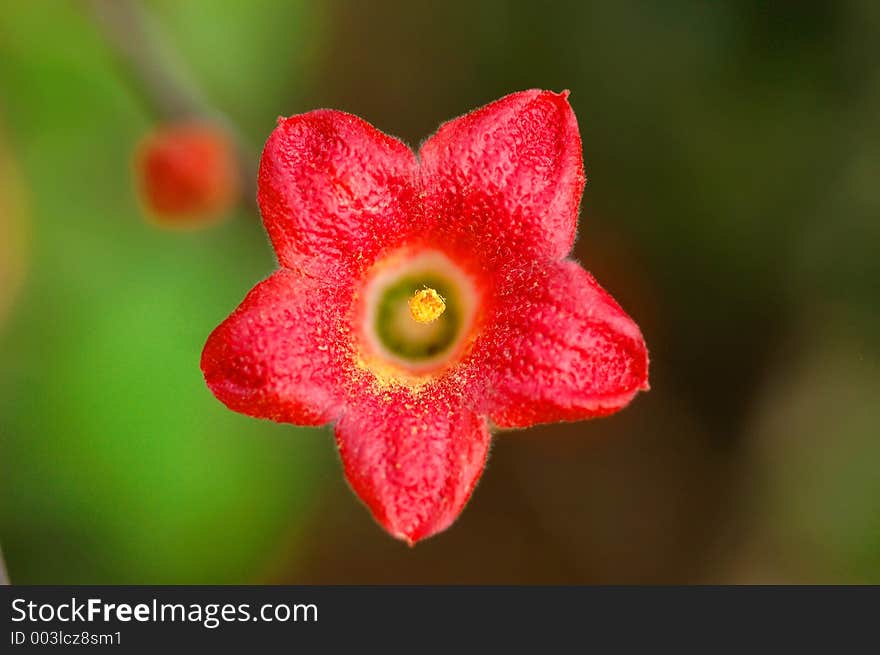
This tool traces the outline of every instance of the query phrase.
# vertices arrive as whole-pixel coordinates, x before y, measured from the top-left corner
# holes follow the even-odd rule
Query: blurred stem
[[[154,115],[162,121],[205,120],[220,124],[232,137],[236,145],[244,196],[249,205],[258,211],[256,203],[257,157],[256,150],[228,117],[208,102],[194,80],[183,74],[185,67],[172,50],[147,9],[139,0],[89,0],[97,23],[120,63],[130,73],[129,78],[136,83],[139,93]]]
[[[0,585],[10,585],[9,577],[7,573],[4,559],[2,551],[2,548],[0,548]]]

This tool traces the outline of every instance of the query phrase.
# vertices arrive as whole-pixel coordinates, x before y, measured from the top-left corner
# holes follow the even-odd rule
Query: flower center
[[[359,323],[363,329],[359,357],[361,363],[380,378],[411,384],[444,370],[460,357],[469,344],[478,304],[478,295],[472,278],[440,251],[429,250],[416,253],[408,252],[397,253],[380,262],[368,273],[363,292],[359,296]]]
[[[408,303],[411,316],[416,321],[420,323],[430,323],[436,320],[446,310],[446,304],[442,296],[433,288],[426,288],[418,291],[411,297]]]
[[[373,326],[380,345],[392,359],[397,358],[412,364],[428,360],[446,351],[455,340],[461,328],[460,293],[451,281],[435,273],[426,271],[405,274],[395,280],[387,287],[379,292]]]

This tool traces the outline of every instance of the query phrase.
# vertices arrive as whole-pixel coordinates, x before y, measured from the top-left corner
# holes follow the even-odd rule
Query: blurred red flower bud
[[[25,275],[28,251],[28,206],[24,182],[12,153],[9,149],[4,130],[0,124],[0,324],[2,324],[13,301],[17,296]]]
[[[143,138],[136,151],[134,171],[136,184],[146,212],[163,226],[180,227],[200,225],[220,218],[238,201],[241,187],[233,142],[229,135],[219,127],[207,123],[188,122],[162,125]]]

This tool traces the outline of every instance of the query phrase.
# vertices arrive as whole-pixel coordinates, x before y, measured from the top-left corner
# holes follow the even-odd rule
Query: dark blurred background
[[[872,0],[552,3],[451,0],[441,3],[158,0],[143,5],[176,75],[229,117],[257,152],[278,117],[325,106],[348,110],[415,146],[443,121],[517,89],[569,89],[581,128],[589,177],[575,254],[641,325],[652,353],[651,389],[620,414],[600,421],[549,426],[498,435],[482,483],[453,528],[411,550],[384,534],[346,486],[328,429],[302,429],[252,420],[224,409],[205,388],[197,361],[206,336],[275,264],[263,230],[247,206],[215,228],[186,233],[163,231],[143,219],[130,177],[131,154],[140,137],[161,119],[133,73],[120,59],[89,2],[5,2],[0,10],[0,538],[12,580],[21,583],[430,583],[880,582],[880,4]]]

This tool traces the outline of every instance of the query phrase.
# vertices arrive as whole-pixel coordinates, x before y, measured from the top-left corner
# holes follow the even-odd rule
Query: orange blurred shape
[[[161,125],[142,139],[135,153],[135,181],[146,213],[163,227],[195,227],[210,223],[224,216],[239,199],[241,187],[235,147],[232,140],[226,131],[210,123],[187,122]]]
[[[26,202],[24,184],[16,164],[9,149],[2,126],[0,124],[0,324],[5,320],[12,302],[20,288],[25,274],[27,249],[26,220]]]

